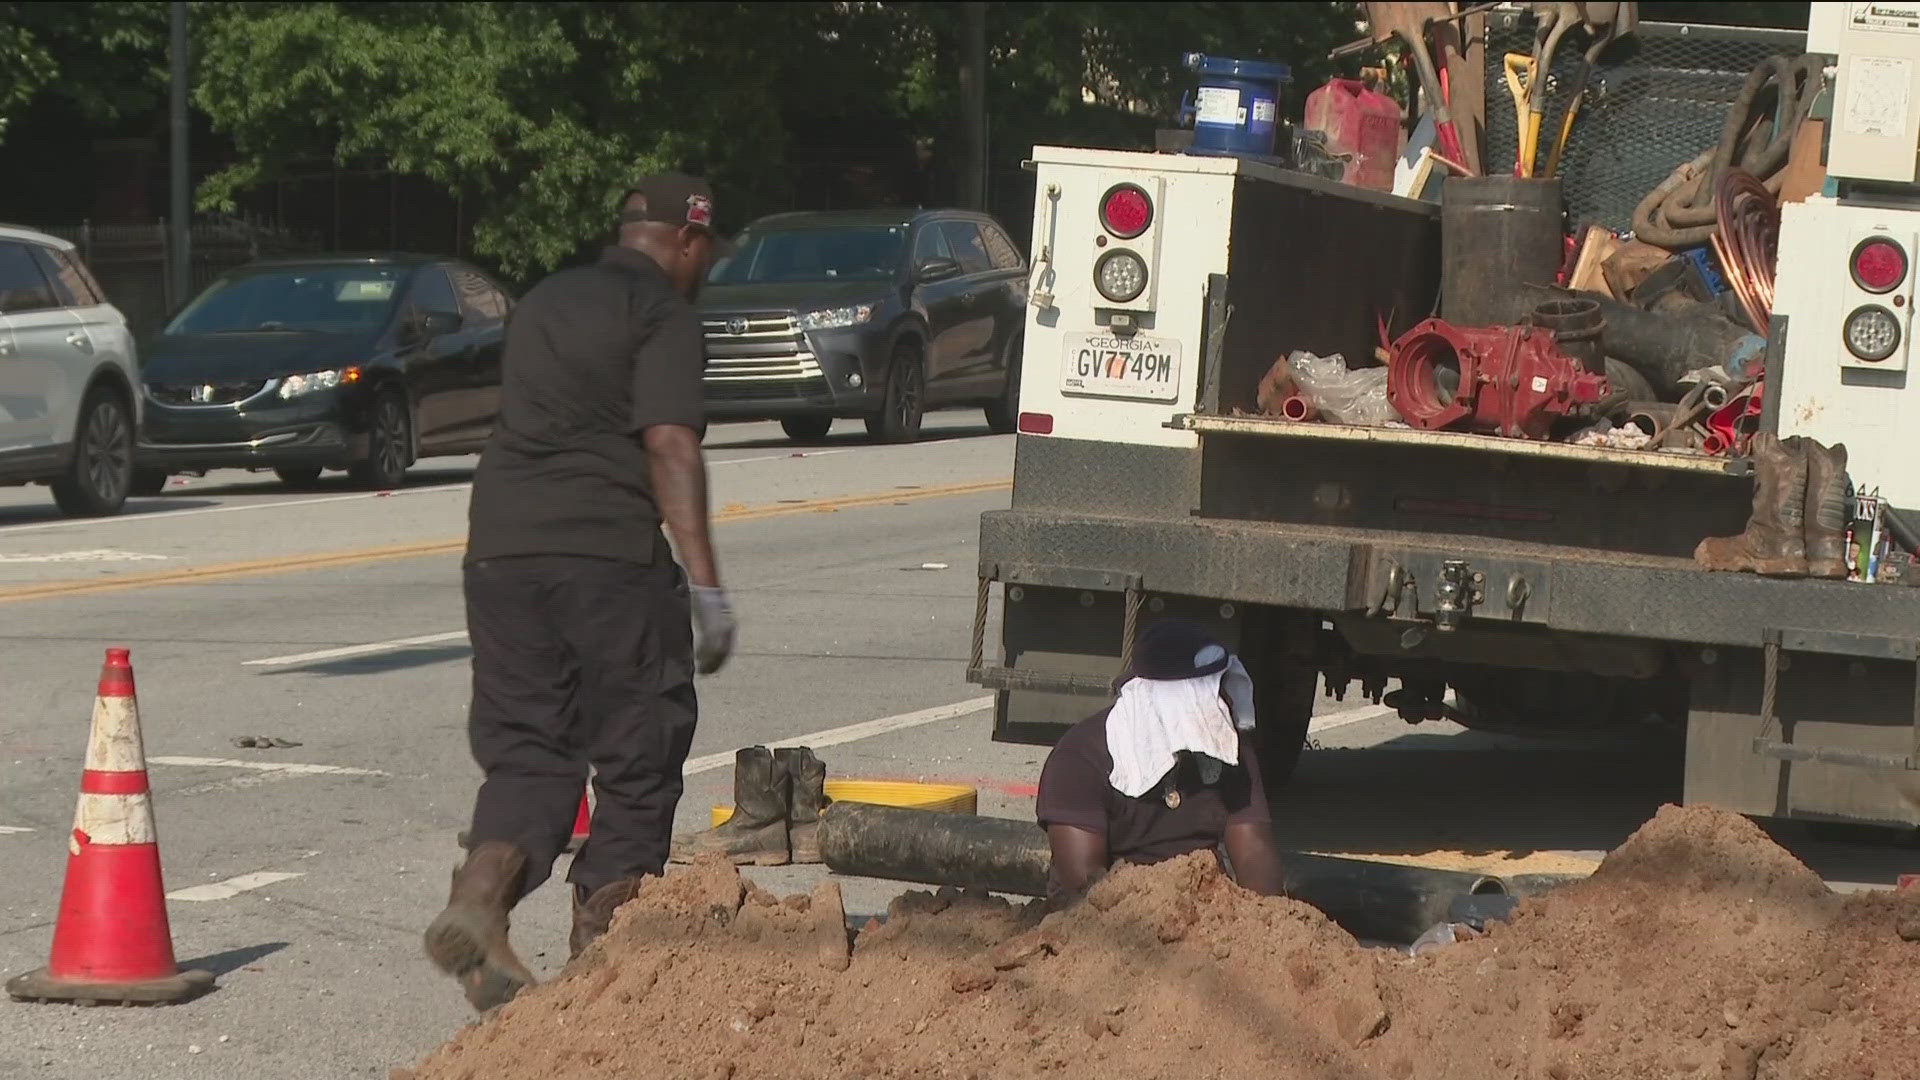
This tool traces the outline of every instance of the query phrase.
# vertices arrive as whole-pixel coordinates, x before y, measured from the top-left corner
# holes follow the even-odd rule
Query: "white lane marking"
[[[120,551],[112,549],[93,549],[46,554],[0,554],[0,564],[142,561],[165,560],[169,557],[164,555]]]
[[[9,835],[35,832],[35,829],[28,827],[6,826],[0,826],[0,835]]]
[[[766,744],[772,747],[805,747],[822,748],[982,712],[993,706],[995,700],[992,695],[947,705],[828,729]],[[735,759],[734,750],[688,759],[683,768],[683,775],[694,775],[731,765]]]
[[[382,492],[369,492],[300,499],[259,502],[169,511],[165,510],[75,521],[68,520],[0,526],[0,535],[59,529],[107,526],[116,524],[164,522],[191,516],[244,512],[280,508],[305,506],[388,497],[402,497],[468,489],[470,483],[462,482]]]
[[[442,643],[466,639],[468,632],[461,630],[335,648],[245,661],[242,666],[280,666],[363,655],[396,649]]]
[[[176,901],[198,902],[224,900],[280,882],[293,879],[305,875],[293,872],[257,872],[239,876],[218,882],[179,889],[166,894],[166,899]]]
[[[1391,706],[1381,705],[1368,705],[1334,712],[1313,718],[1310,722],[1308,730],[1310,735],[1381,717],[1396,714],[1397,710]]]
[[[148,757],[148,764],[188,767],[232,768],[271,773],[316,775],[387,776],[384,771],[320,764],[287,763],[266,761],[258,762],[218,758],[183,756]]]

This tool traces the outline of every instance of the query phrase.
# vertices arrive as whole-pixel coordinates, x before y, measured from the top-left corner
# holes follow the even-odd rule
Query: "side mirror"
[[[414,334],[418,339],[429,341],[458,332],[463,325],[464,320],[460,314],[452,312],[430,311],[417,314],[412,323]]]
[[[915,271],[915,280],[920,283],[936,282],[959,275],[961,268],[960,264],[952,258],[930,258],[920,262]]]

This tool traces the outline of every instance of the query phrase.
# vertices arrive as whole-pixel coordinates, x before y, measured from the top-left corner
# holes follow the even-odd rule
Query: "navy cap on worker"
[[[1051,892],[1062,898],[1077,894],[1115,862],[1150,863],[1197,851],[1225,848],[1239,884],[1264,894],[1280,891],[1280,873],[1268,808],[1251,737],[1255,724],[1251,679],[1238,659],[1206,628],[1191,622],[1168,620],[1151,625],[1135,642],[1126,671],[1116,683],[1114,705],[1067,730],[1049,755],[1042,772],[1036,806],[1038,820],[1048,833],[1052,857]]]

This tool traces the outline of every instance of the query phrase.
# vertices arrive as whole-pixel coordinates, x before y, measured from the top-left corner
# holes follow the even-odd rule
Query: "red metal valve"
[[[1415,326],[1393,343],[1389,362],[1388,397],[1397,412],[1412,426],[1429,431],[1457,427],[1533,439],[1546,439],[1554,420],[1596,402],[1608,392],[1605,376],[1583,370],[1577,361],[1560,351],[1551,332],[1531,327],[1504,326],[1479,328],[1459,328],[1439,319],[1429,319]]]

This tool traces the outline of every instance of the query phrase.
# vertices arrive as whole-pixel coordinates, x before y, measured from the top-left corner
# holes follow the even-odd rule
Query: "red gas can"
[[[1329,151],[1336,156],[1351,156],[1344,178],[1346,183],[1383,192],[1392,190],[1396,162],[1400,148],[1401,118],[1399,105],[1390,97],[1372,90],[1359,80],[1334,78],[1307,96],[1303,126],[1307,129],[1325,132]]]

